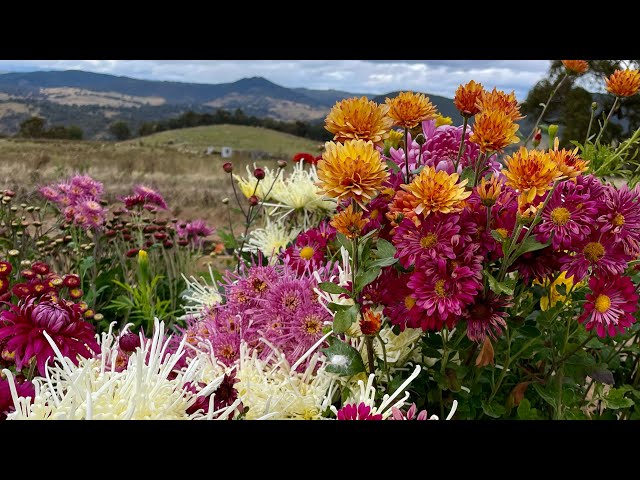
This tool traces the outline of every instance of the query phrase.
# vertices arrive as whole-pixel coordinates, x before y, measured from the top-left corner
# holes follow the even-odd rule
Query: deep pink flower
[[[393,237],[393,243],[396,248],[396,256],[403,267],[408,268],[412,265],[419,267],[426,261],[435,258],[446,258],[451,259],[455,258],[452,242],[454,237],[459,233],[460,228],[458,224],[460,217],[454,214],[447,215],[433,214],[421,220],[420,226],[416,226],[412,220],[405,217],[395,230]]]
[[[59,203],[61,196],[61,192],[54,186],[50,185],[48,186],[44,186],[39,189],[40,194],[48,201],[54,203]]]
[[[407,409],[406,415],[399,409],[396,407],[391,407],[392,413],[392,417],[390,417],[390,420],[429,420],[427,410],[422,410],[416,415],[417,411],[417,407],[414,402],[408,410]]]
[[[332,241],[336,238],[337,230],[330,224],[330,220],[325,219],[320,222],[316,228],[312,230],[317,232],[325,241],[325,243]]]
[[[15,354],[16,368],[21,369],[35,357],[40,374],[45,376],[45,367],[48,359],[55,358],[54,351],[44,335],[44,330],[48,333],[62,354],[76,364],[78,355],[88,358],[93,356],[90,350],[97,353],[100,349],[94,337],[94,327],[83,319],[82,309],[80,305],[68,303],[64,301],[57,303],[49,301],[42,301],[38,304],[34,297],[21,300],[18,305],[8,304],[9,309],[0,313],[0,320],[4,321],[4,326],[0,328],[0,340],[7,339],[6,349]]]
[[[9,381],[0,377],[0,420],[4,420],[8,414],[15,410],[10,388]],[[15,376],[14,378],[16,392],[19,397],[31,397],[31,401],[32,403],[35,396],[35,387],[31,382],[23,378],[19,381]]]
[[[490,290],[478,297],[474,303],[468,307],[464,314],[464,318],[467,322],[467,337],[471,340],[479,343],[483,342],[487,334],[493,339],[502,335],[502,329],[507,326],[505,319],[508,315],[504,309],[513,305],[511,302],[511,297],[505,296],[499,296]]]
[[[604,236],[598,237],[598,232],[593,232],[591,235],[575,245],[575,255],[564,254],[559,260],[561,264],[560,270],[567,272],[566,277],[574,275],[574,282],[579,282],[585,277],[589,269],[596,275],[609,275],[613,276],[620,275],[624,272],[627,266],[627,262],[633,259],[633,257],[624,253],[622,245],[615,243],[614,238]]]
[[[318,232],[309,230],[300,234],[296,240],[295,244],[290,246],[284,251],[283,256],[286,262],[293,268],[300,273],[309,268],[313,269],[319,265],[324,259],[326,248],[326,240]]]
[[[144,204],[150,204],[159,208],[160,209],[165,210],[169,209],[163,197],[160,193],[153,189],[143,185],[138,184],[133,187],[134,196],[142,197]]]
[[[178,225],[177,230],[179,236],[183,237],[196,247],[202,246],[203,238],[207,237],[215,232],[215,228],[209,227],[204,220],[198,219],[186,224],[183,228],[181,223]]]
[[[561,268],[559,253],[555,252],[551,246],[542,249],[525,253],[518,257],[514,263],[508,269],[509,272],[518,272],[526,285],[535,280],[543,281],[547,279],[551,279],[556,272]]]
[[[629,190],[627,184],[617,189],[612,186],[606,187],[602,198],[603,202],[602,214],[597,220],[600,228],[600,232],[612,235],[615,243],[620,243],[627,254],[636,257],[640,252],[640,188],[637,187],[633,190]]]
[[[408,274],[399,274],[392,266],[391,268],[383,272],[377,280],[383,289],[381,299],[384,306],[383,313],[388,317],[392,324],[399,326],[402,332],[405,328],[421,328],[422,321],[426,315],[425,311],[417,304],[413,291],[407,284],[411,276]]]
[[[625,329],[630,327],[636,321],[633,315],[638,307],[638,296],[635,292],[635,286],[629,277],[623,276],[592,276],[589,280],[589,286],[592,293],[586,295],[585,312],[577,319],[581,324],[587,320],[585,327],[588,332],[595,327],[599,337],[609,336],[613,337],[620,333],[624,333]]]
[[[102,227],[105,223],[107,210],[101,206],[98,202],[90,198],[85,198],[83,199],[79,199],[74,208],[74,223],[81,226],[86,229],[94,229]]]
[[[379,229],[388,225],[385,215],[388,210],[388,207],[390,199],[384,195],[379,195],[368,204],[366,213],[364,212],[363,218],[367,220],[367,224],[363,228],[362,233],[363,235],[373,230]]]
[[[337,420],[382,420],[382,414],[371,414],[371,408],[364,403],[357,404],[348,404],[344,405],[341,409],[337,411]]]

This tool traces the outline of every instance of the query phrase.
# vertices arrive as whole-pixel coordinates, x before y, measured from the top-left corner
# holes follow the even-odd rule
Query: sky
[[[303,87],[313,89],[335,89],[353,93],[382,94],[398,90],[413,90],[452,98],[458,85],[473,79],[490,89],[495,87],[509,92],[514,89],[519,101],[524,100],[530,88],[545,75],[550,65],[550,60],[0,60],[0,71],[64,70],[73,69],[151,80],[161,80],[200,83],[226,83],[249,77],[260,76],[285,87]]]

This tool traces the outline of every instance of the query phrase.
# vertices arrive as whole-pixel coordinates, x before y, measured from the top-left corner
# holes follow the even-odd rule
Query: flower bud
[[[227,162],[223,164],[223,170],[227,173],[231,173],[233,170],[233,166],[231,162]]]
[[[120,337],[119,342],[120,349],[126,352],[134,352],[136,348],[140,347],[141,343],[139,336],[130,332]]]
[[[278,160],[277,164],[279,169],[285,168],[287,164],[288,163],[284,160]]]
[[[256,178],[259,180],[261,180],[265,178],[265,173],[264,169],[258,167],[258,168],[255,169],[253,173],[255,178]]]
[[[252,195],[248,200],[250,205],[253,206],[254,206],[258,205],[259,201],[258,197],[256,195]]]

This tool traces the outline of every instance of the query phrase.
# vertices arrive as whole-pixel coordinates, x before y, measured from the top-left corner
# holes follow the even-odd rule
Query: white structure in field
[[[233,152],[231,147],[224,146],[221,150],[221,157],[224,158],[229,158],[232,156]]]

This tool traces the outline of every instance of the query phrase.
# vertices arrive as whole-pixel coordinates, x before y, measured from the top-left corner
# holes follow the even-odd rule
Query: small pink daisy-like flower
[[[536,279],[541,281],[552,278],[555,273],[560,269],[559,254],[553,250],[551,246],[531,252],[527,252],[518,257],[511,267],[507,270],[510,272],[517,271],[526,285]]]
[[[124,203],[127,210],[130,210],[138,206],[142,207],[145,203],[145,198],[141,195],[128,195],[119,199]]]
[[[599,239],[597,236],[598,232],[593,232],[591,235],[575,245],[575,255],[565,254],[559,260],[561,264],[560,270],[567,272],[566,277],[574,276],[574,282],[579,282],[584,278],[591,267],[592,274],[601,275],[609,275],[614,276],[622,274],[626,268],[628,263],[633,257],[624,253],[621,245],[615,243],[612,237],[601,236]]]
[[[59,202],[61,197],[61,193],[56,187],[52,186],[44,186],[39,189],[40,194],[48,201],[55,203]]]
[[[371,414],[371,407],[367,406],[365,403],[361,402],[360,404],[347,404],[342,407],[337,413],[337,420],[382,420],[382,414]]]
[[[103,226],[106,220],[106,210],[99,203],[92,199],[89,198],[85,199],[79,200],[75,208],[75,214],[74,219],[76,223],[87,229],[91,228],[95,229]]]
[[[179,224],[177,228],[178,235],[185,238],[193,245],[197,247],[201,246],[203,242],[203,238],[207,237],[215,232],[215,228],[209,227],[203,219],[198,219],[188,223],[183,227]]]
[[[366,211],[363,217],[367,222],[362,231],[363,235],[373,230],[379,229],[387,224],[385,221],[385,215],[388,210],[389,199],[382,196],[378,196],[369,203]]]
[[[586,295],[585,311],[578,319],[581,324],[587,321],[585,327],[588,332],[595,328],[599,337],[609,336],[613,337],[620,333],[624,333],[625,329],[630,327],[635,321],[633,314],[638,308],[638,296],[635,292],[635,287],[630,278],[625,276],[592,276],[589,280],[589,286],[592,292]]]
[[[602,214],[597,220],[600,232],[612,235],[615,243],[620,243],[623,247],[626,253],[633,256],[640,254],[640,188],[637,187],[633,190],[629,190],[626,184],[618,189],[611,186],[606,187],[602,198],[603,202]]]
[[[69,184],[71,187],[72,191],[76,191],[80,194],[77,196],[87,196],[96,198],[102,195],[104,191],[104,188],[102,183],[95,180],[91,177],[86,175],[75,175],[70,179]]]
[[[324,260],[326,245],[326,240],[320,234],[313,230],[309,230],[297,236],[296,243],[285,250],[283,256],[286,262],[294,268],[298,273],[302,273],[306,269],[312,269],[318,266]]]
[[[423,410],[417,413],[417,407],[414,402],[404,415],[401,410],[396,407],[392,407],[392,416],[388,419],[393,420],[429,420],[427,411]]]
[[[155,190],[140,184],[134,186],[133,191],[135,196],[139,196],[144,199],[144,203],[153,205],[163,210],[167,210],[168,207],[164,199],[160,193]]]
[[[239,359],[240,351],[240,335],[233,333],[220,333],[218,334],[209,336],[213,347],[213,351],[217,359],[221,361],[227,366],[231,366],[235,361]]]
[[[319,224],[313,231],[316,231],[325,241],[326,244],[336,238],[337,230],[330,224],[330,220],[324,218]]]
[[[553,235],[552,246],[554,250],[565,249],[570,249],[572,245],[581,242],[591,231],[591,225],[598,211],[596,204],[585,195],[576,194],[576,183],[569,181],[565,181],[555,191],[541,215],[542,221],[535,229],[537,240],[543,243],[547,242]]]
[[[453,237],[459,233],[460,229],[458,222],[460,217],[454,214],[448,215],[431,214],[426,219],[422,219],[420,225],[416,226],[410,219],[404,218],[395,231],[393,238],[393,242],[397,250],[396,256],[404,268],[408,268],[412,265],[420,266],[429,259],[441,257],[451,259],[455,258],[452,242]]]
[[[23,300],[17,305],[8,304],[9,309],[0,313],[0,320],[4,321],[4,326],[0,328],[0,340],[7,339],[6,349],[15,354],[16,368],[21,369],[35,357],[38,369],[41,375],[45,375],[45,367],[48,360],[55,358],[54,351],[42,332],[47,331],[62,354],[77,365],[78,361],[77,355],[87,358],[93,357],[91,350],[97,353],[100,349],[94,337],[94,327],[83,319],[81,306],[76,304],[68,304],[63,301],[56,303],[49,301],[42,301],[36,304],[36,299],[32,297]]]
[[[507,326],[505,319],[508,315],[504,309],[513,305],[510,301],[511,297],[497,295],[493,292],[489,290],[475,300],[477,301],[469,306],[464,314],[464,318],[467,322],[467,336],[470,340],[482,343],[488,334],[493,340],[502,335],[502,329]]]
[[[424,265],[424,267],[412,273],[408,285],[414,292],[417,304],[425,310],[428,316],[437,316],[440,320],[445,321],[452,315],[460,317],[466,305],[473,303],[475,297],[482,286],[481,264],[479,259],[468,265],[448,260],[435,260]]]
[[[9,381],[0,377],[0,420],[4,420],[8,414],[15,410],[10,388]],[[19,382],[17,378],[15,384],[18,397],[31,397],[32,402],[35,396],[35,386],[29,381],[23,378]]]

